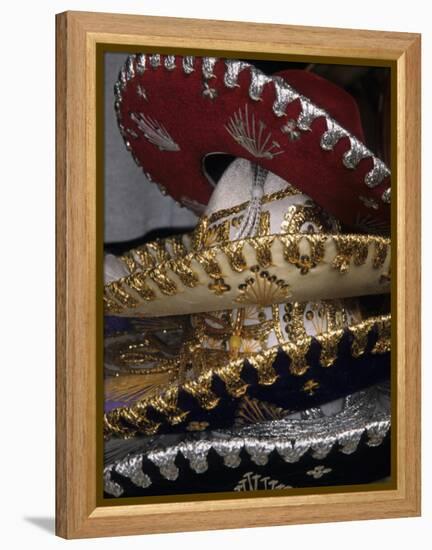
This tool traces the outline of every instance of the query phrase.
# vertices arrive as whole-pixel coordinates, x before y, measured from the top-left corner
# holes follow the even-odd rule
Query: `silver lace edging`
[[[351,148],[343,155],[342,162],[347,169],[355,169],[363,158],[372,158],[373,168],[365,175],[364,182],[368,188],[373,188],[379,185],[383,180],[391,175],[390,171],[383,161],[379,159],[360,141],[341,126],[324,110],[313,104],[310,99],[300,94],[279,76],[268,76],[251,64],[236,60],[222,60],[212,57],[202,57],[202,72],[204,80],[208,80],[214,77],[214,68],[217,62],[221,61],[225,63],[224,86],[230,89],[238,87],[238,79],[241,71],[248,70],[250,75],[249,96],[253,101],[260,101],[265,86],[270,84],[274,86],[275,99],[272,106],[273,113],[278,117],[284,116],[288,105],[295,100],[300,99],[301,111],[296,121],[299,129],[303,131],[310,130],[311,123],[317,118],[325,118],[327,130],[322,134],[320,142],[321,148],[327,151],[332,150],[338,141],[343,138],[348,138]],[[122,93],[128,81],[134,78],[136,73],[143,74],[146,69],[146,54],[141,53],[129,56],[119,74],[118,79],[114,86],[116,112],[119,116],[119,105],[122,99]],[[165,56],[163,62],[160,54],[147,55],[150,67],[154,69],[163,65],[165,69],[170,71],[177,68],[175,56]],[[189,74],[194,71],[194,57],[186,56],[182,58],[181,67],[185,73]],[[385,192],[382,196],[382,202],[388,204],[390,200],[390,193]]]
[[[104,470],[105,491],[114,496],[120,496],[123,491],[122,487],[112,479],[111,474],[116,471],[139,487],[148,487],[151,483],[151,477],[143,471],[143,457],[151,461],[159,470],[161,475],[167,480],[174,481],[178,478],[179,470],[175,463],[177,456],[182,455],[188,462],[191,469],[198,474],[206,472],[208,468],[207,454],[212,450],[223,458],[224,466],[228,468],[238,468],[241,463],[240,453],[244,449],[255,464],[262,466],[266,465],[272,452],[276,451],[284,461],[290,464],[296,463],[308,452],[315,459],[324,459],[336,445],[340,453],[348,455],[356,451],[363,435],[367,436],[366,444],[371,447],[379,446],[383,441],[390,428],[390,405],[387,386],[376,386],[348,397],[342,411],[332,416],[303,415],[302,420],[288,418],[260,423],[236,429],[206,432],[194,435],[187,434],[176,444],[162,444],[164,435],[153,439],[150,448],[143,451],[129,453],[126,457],[107,465]]]

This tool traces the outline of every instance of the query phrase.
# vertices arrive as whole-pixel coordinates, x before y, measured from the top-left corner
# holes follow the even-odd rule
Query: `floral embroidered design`
[[[234,140],[256,158],[272,159],[276,156],[283,153],[278,142],[273,139],[270,131],[265,132],[266,128],[265,123],[260,120],[256,124],[253,112],[249,118],[248,106],[246,103],[243,114],[241,108],[230,118],[228,124],[224,126]]]
[[[240,294],[235,300],[235,302],[243,304],[243,303],[256,304],[260,306],[268,305],[272,303],[281,302],[288,298],[291,294],[291,292],[289,284],[266,271],[260,271],[259,266],[252,266],[251,270],[254,276],[249,277],[241,284],[238,287]]]
[[[298,130],[297,121],[293,119],[289,119],[281,128],[281,132],[287,135],[291,141],[295,141],[299,139],[300,137],[300,133]]]
[[[180,147],[172,138],[164,126],[152,118],[141,113],[131,113],[130,117],[135,123],[146,139],[151,143],[156,146],[162,151],[180,151]]]
[[[305,473],[309,476],[311,476],[315,479],[318,479],[322,477],[326,474],[332,472],[332,468],[328,468],[323,465],[317,465],[319,466],[315,466],[312,470],[310,470]]]

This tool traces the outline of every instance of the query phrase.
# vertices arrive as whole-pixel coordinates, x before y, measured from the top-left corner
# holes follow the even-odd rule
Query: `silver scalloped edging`
[[[204,79],[208,80],[215,77],[213,73],[214,68],[216,63],[218,59],[214,57],[203,57],[202,60],[202,72]]]
[[[185,56],[182,61],[183,71],[187,74],[191,74],[195,70],[194,66],[195,58],[194,56]]]
[[[388,204],[390,204],[391,200],[391,189],[390,187],[386,189],[382,195],[382,201]]]
[[[225,88],[232,89],[238,86],[239,73],[247,69],[250,73],[249,96],[253,101],[260,101],[265,85],[272,84],[274,88],[275,98],[272,107],[273,113],[278,117],[285,116],[287,105],[298,99],[302,108],[297,119],[297,127],[304,132],[310,130],[311,124],[316,118],[326,118],[326,131],[321,135],[320,144],[321,148],[330,152],[341,138],[349,138],[350,148],[343,156],[342,161],[345,167],[349,169],[355,169],[361,160],[367,158],[372,158],[373,168],[365,175],[364,182],[368,188],[374,188],[383,182],[391,173],[387,166],[379,159],[360,141],[341,126],[324,110],[312,103],[310,99],[300,94],[279,76],[268,76],[252,65],[246,62],[235,60],[222,60],[212,57],[202,57],[202,74],[204,79],[208,80],[214,77],[214,68],[217,62],[221,61],[225,63],[224,82]],[[118,79],[114,86],[116,112],[119,118],[120,114],[119,106],[122,99],[122,93],[128,81],[134,78],[136,73],[143,74],[146,69],[146,54],[139,53],[128,57],[119,74]],[[163,65],[166,70],[173,70],[177,68],[175,56],[165,56],[162,64],[162,56],[158,54],[148,54],[149,66],[154,69]],[[181,65],[186,75],[194,71],[194,64],[195,58],[191,56],[184,56]],[[382,195],[382,202],[386,204],[390,203],[390,193],[387,189]]]
[[[207,454],[213,449],[222,459],[226,468],[238,468],[241,463],[240,452],[245,450],[253,463],[260,466],[266,465],[272,452],[276,452],[284,461],[290,464],[296,463],[307,453],[317,460],[325,459],[335,446],[341,453],[348,455],[354,453],[357,449],[362,437],[367,436],[366,444],[371,447],[380,446],[387,434],[391,425],[389,393],[388,385],[379,385],[346,397],[343,410],[331,416],[317,415],[316,410],[312,415],[303,410],[300,419],[287,418],[263,422],[228,430],[213,431],[184,435],[177,444],[164,444],[164,435],[151,440],[147,449],[127,453],[125,457],[110,463],[104,469],[105,492],[118,497],[123,491],[120,485],[112,479],[111,475],[114,471],[129,479],[135,485],[146,488],[151,484],[151,478],[143,469],[143,461],[144,457],[155,465],[166,480],[175,481],[179,475],[179,469],[175,463],[177,456],[182,455],[188,462],[191,469],[198,474],[206,472],[208,468]]]
[[[176,60],[175,56],[171,55],[167,55],[169,56],[165,56],[164,61],[164,65],[166,69],[170,71],[175,69],[176,67]]]

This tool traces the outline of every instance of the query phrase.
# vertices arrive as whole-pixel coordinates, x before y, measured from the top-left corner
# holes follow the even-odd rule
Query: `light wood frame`
[[[67,12],[57,15],[57,298],[56,419],[57,435],[56,458],[56,531],[59,536],[73,538],[259,526],[420,515],[420,36],[416,34],[305,27],[76,12]],[[260,52],[320,59],[343,58],[391,62],[395,76],[392,100],[396,124],[392,158],[393,188],[397,190],[397,200],[393,200],[392,213],[394,265],[397,283],[393,299],[395,317],[392,359],[395,363],[397,408],[393,432],[396,437],[396,480],[395,489],[268,497],[104,506],[98,506],[96,471],[97,418],[95,405],[97,346],[96,338],[98,306],[96,299],[96,276],[98,269],[96,206],[96,50],[98,42],[159,48],[182,48],[255,53]]]

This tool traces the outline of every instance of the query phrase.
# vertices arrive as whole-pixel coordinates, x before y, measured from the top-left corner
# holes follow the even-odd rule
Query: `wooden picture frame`
[[[57,140],[56,163],[57,193],[57,292],[56,423],[57,435],[56,458],[56,532],[60,537],[75,538],[245,527],[411,516],[420,515],[420,36],[416,34],[305,27],[77,12],[68,12],[57,15]],[[227,498],[107,506],[100,504],[100,484],[97,479],[98,457],[97,447],[102,431],[97,413],[97,363],[100,358],[99,339],[101,306],[97,298],[97,281],[101,274],[101,251],[97,245],[101,230],[97,210],[102,202],[97,192],[97,146],[96,55],[99,44],[141,46],[146,48],[198,51],[261,53],[322,61],[374,64],[386,63],[392,70],[392,169],[396,190],[392,203],[392,246],[393,250],[392,335],[393,388],[396,399],[393,425],[395,462],[394,483],[390,489],[291,495],[231,499]]]

